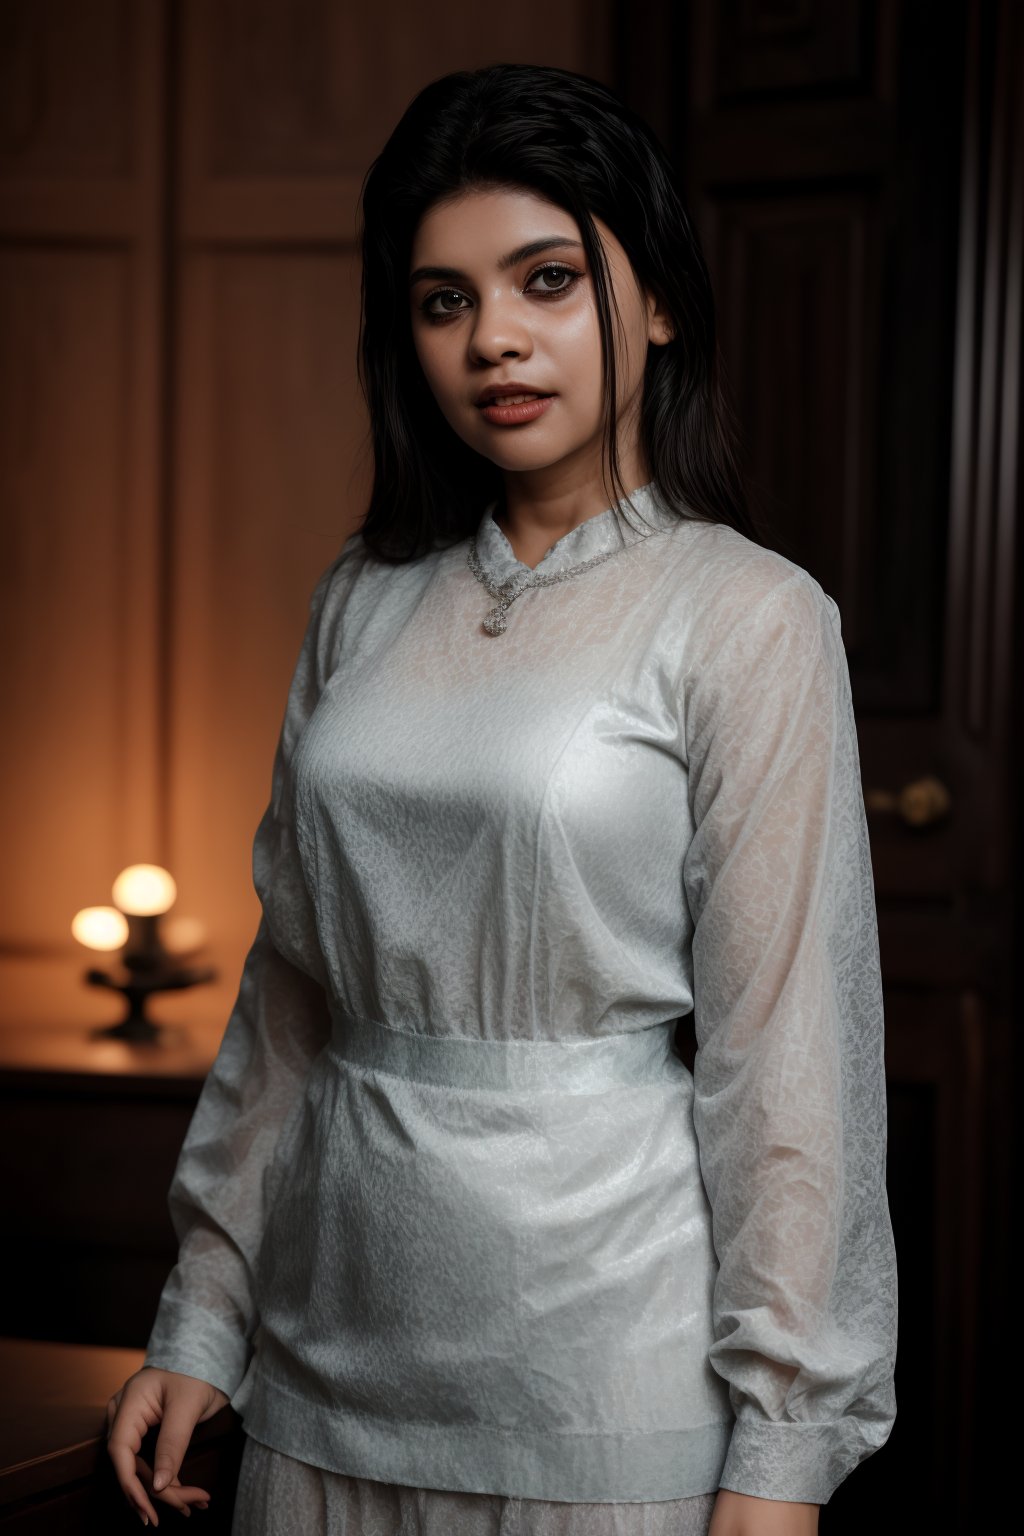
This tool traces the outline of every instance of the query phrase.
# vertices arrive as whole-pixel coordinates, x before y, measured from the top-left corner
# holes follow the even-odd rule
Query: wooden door
[[[745,437],[747,476],[770,543],[811,571],[839,604],[855,697],[875,874],[886,1001],[889,1195],[899,1262],[900,1306],[896,1423],[887,1445],[842,1484],[822,1513],[821,1531],[862,1531],[898,1507],[937,1530],[981,1529],[999,1427],[1000,1327],[1008,1314],[1008,1230],[1012,877],[1018,851],[1014,797],[1015,639],[1019,634],[1022,209],[1024,205],[1024,96],[1010,88],[1024,77],[1024,10],[1012,4],[777,0],[693,0],[684,7],[644,0],[644,26],[621,27],[620,88],[653,120],[681,164],[716,290],[725,373]]]

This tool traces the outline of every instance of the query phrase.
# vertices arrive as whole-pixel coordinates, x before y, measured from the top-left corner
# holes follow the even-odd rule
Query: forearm
[[[795,1502],[760,1498],[720,1488],[716,1501],[708,1536],[816,1536],[819,1526],[819,1505],[815,1503]]]

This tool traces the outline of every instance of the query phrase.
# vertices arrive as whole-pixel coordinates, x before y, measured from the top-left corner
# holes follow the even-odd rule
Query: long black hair
[[[722,387],[713,295],[706,263],[672,164],[651,128],[603,84],[587,76],[551,66],[503,63],[442,76],[417,93],[362,181],[362,263],[358,374],[369,411],[374,470],[369,506],[360,529],[369,550],[394,564],[470,536],[488,502],[503,496],[502,470],[459,438],[438,407],[414,350],[408,293],[409,262],[417,223],[432,205],[470,188],[532,190],[572,215],[579,228],[595,288],[604,362],[604,451],[616,493],[609,504],[625,499],[617,453],[615,364],[606,263],[593,216],[599,217],[620,241],[639,280],[664,302],[674,328],[674,339],[648,349],[640,417],[641,447],[663,498],[683,516],[729,524],[760,544],[737,463],[735,423]]]

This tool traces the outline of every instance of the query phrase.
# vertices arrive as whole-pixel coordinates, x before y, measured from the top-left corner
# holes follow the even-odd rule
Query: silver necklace
[[[549,574],[539,574],[528,570],[526,574],[518,573],[502,583],[493,583],[481,566],[477,553],[476,538],[474,534],[470,539],[467,555],[469,567],[477,578],[498,601],[482,621],[484,630],[493,637],[502,634],[507,630],[506,614],[514,601],[525,591],[535,587],[565,580],[621,552],[625,545],[609,550],[575,566]]]

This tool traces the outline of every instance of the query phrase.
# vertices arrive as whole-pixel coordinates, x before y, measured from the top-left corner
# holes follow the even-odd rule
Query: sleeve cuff
[[[848,1419],[824,1423],[776,1422],[737,1418],[718,1486],[755,1497],[824,1504],[849,1473],[886,1440],[892,1424],[878,1425],[880,1433],[876,1444],[865,1438],[865,1425]]]
[[[253,1352],[251,1341],[242,1333],[211,1312],[185,1303],[164,1301],[147,1343],[143,1367],[150,1366],[186,1374],[207,1382],[233,1398],[245,1375]]]

